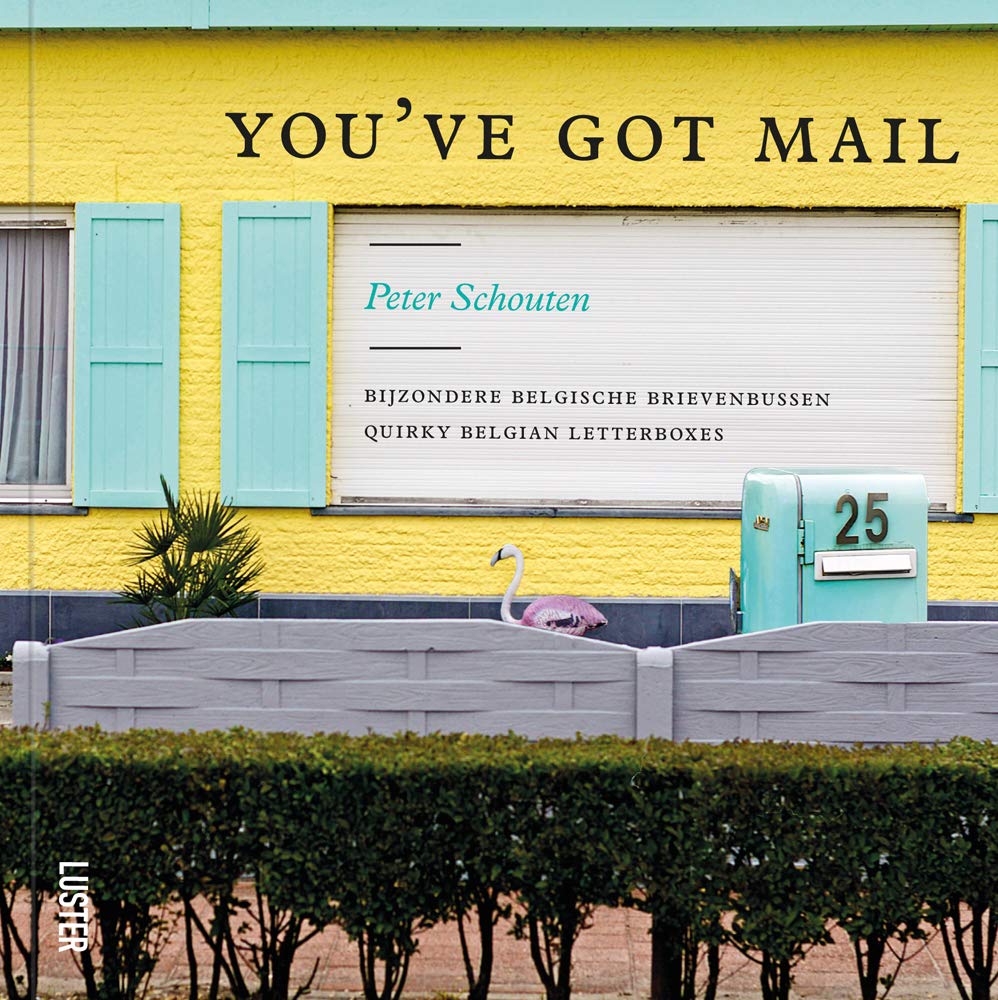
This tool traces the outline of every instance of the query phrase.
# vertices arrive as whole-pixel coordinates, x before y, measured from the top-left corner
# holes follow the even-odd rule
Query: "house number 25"
[[[887,493],[867,493],[866,524],[880,523],[879,530],[875,531],[871,528],[866,528],[866,536],[872,542],[881,542],[886,538],[888,531],[888,518],[886,512],[875,504],[888,501],[889,497]],[[853,495],[847,493],[839,497],[835,509],[836,513],[842,513],[847,506],[852,510],[836,537],[836,545],[859,544],[859,535],[849,534],[859,516],[859,503]]]

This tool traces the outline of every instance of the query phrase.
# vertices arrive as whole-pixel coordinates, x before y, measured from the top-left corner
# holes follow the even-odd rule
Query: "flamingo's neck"
[[[520,624],[521,620],[514,617],[511,608],[513,598],[521,582],[524,571],[524,558],[519,549],[514,548],[514,556],[516,564],[516,568],[513,578],[504,595],[501,607],[501,617],[504,622],[515,624]]]

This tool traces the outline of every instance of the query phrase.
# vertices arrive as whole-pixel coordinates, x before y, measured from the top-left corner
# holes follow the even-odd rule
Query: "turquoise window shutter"
[[[164,507],[160,474],[176,489],[178,478],[180,207],[175,204],[79,204],[76,209],[75,274],[75,346],[73,498],[75,505],[113,507]]]
[[[328,236],[328,205],[320,202],[232,202],[223,205],[222,382],[222,495],[239,506],[306,507],[326,505],[326,427]]]
[[[964,393],[963,507],[968,512],[998,512],[998,205],[967,205],[965,238]]]

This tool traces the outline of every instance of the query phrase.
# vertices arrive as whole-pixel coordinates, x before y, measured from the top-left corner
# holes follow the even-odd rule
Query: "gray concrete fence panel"
[[[59,727],[99,724],[109,730],[139,727],[211,729],[240,725],[266,730],[372,732],[518,732],[530,737],[608,734],[716,742],[728,739],[819,741],[837,743],[936,742],[958,735],[998,739],[998,622],[939,622],[908,624],[815,623],[673,647],[640,649],[485,620],[206,620],[178,622],[49,645],[21,642],[14,649],[14,724]]]
[[[16,644],[14,724],[66,727],[96,724],[111,730],[135,727],[203,730],[241,725],[264,730],[372,732],[431,731],[502,733],[512,730],[531,737],[610,733],[628,736],[635,734],[636,649],[486,620],[224,620],[184,621],[71,641],[48,647],[35,643]]]

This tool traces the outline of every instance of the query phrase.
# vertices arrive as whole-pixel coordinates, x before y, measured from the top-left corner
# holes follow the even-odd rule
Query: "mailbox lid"
[[[924,478],[920,475],[895,469],[845,468],[795,469],[801,487],[803,520],[813,523],[813,544],[809,543],[811,550],[852,550],[914,547],[923,553],[927,543],[928,502]]]
[[[794,470],[801,484],[803,525],[805,538],[801,582],[803,620],[925,621],[927,616],[927,530],[928,500],[923,476],[894,468],[822,468]],[[815,563],[815,553],[854,554],[861,569],[860,555],[880,553],[885,557],[909,551],[914,572],[884,572],[885,560],[869,560],[868,571],[827,575]]]

